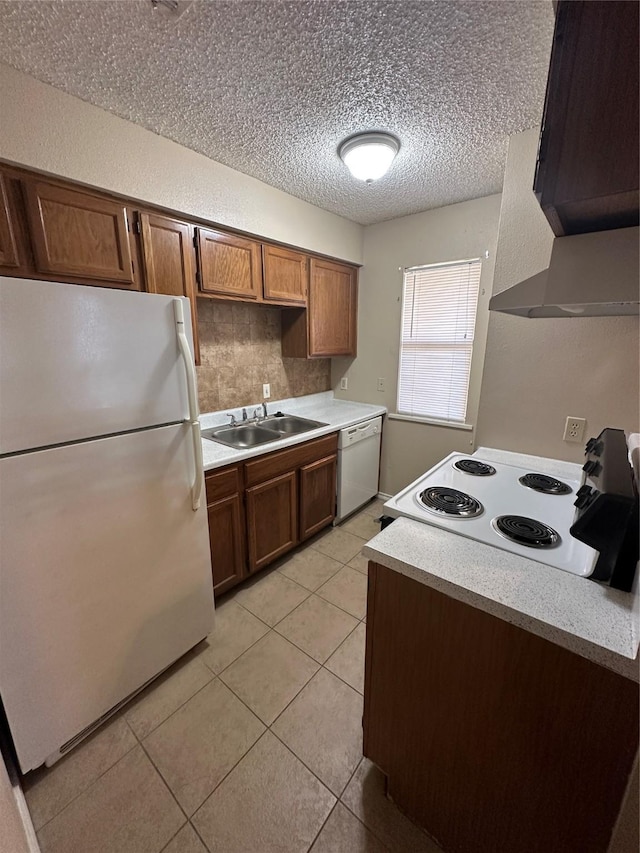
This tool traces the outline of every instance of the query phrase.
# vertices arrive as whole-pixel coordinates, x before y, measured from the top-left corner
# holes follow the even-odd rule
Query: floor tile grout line
[[[340,803],[339,797],[332,807],[330,811],[316,834],[313,839],[311,843],[308,847],[306,853],[309,853],[318,839],[323,830],[336,808]]]
[[[202,836],[195,825],[190,818],[189,824],[192,828],[201,842],[204,848],[207,853],[211,853],[211,848],[207,845]]]
[[[36,835],[41,832],[44,828],[56,818],[60,816],[69,806],[85,793],[91,789],[107,773],[116,766],[140,744],[133,732],[132,733],[137,742],[127,750],[120,758],[98,776],[86,787],[65,804],[59,811],[45,822],[40,828],[36,830]]]
[[[211,675],[211,678],[186,699],[182,702],[166,717],[146,733],[143,738],[139,737],[128,720],[125,719],[132,732],[140,744],[148,737],[167,721],[197,695],[214,681],[217,679],[217,674],[215,673],[202,661],[203,664]]]
[[[140,745],[145,755],[159,776],[162,782],[169,792],[171,796],[184,816],[187,823],[190,819],[189,816],[178,800],[176,796],[163,775],[149,754],[143,743],[140,741]],[[180,828],[185,825],[183,823]]]

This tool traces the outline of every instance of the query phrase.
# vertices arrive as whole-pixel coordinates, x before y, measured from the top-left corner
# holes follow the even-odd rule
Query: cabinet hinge
[[[141,224],[139,219],[135,219],[133,225],[134,229],[134,233],[139,234],[141,234]]]
[[[198,246],[197,233],[197,229],[194,229],[193,244],[196,249]]]

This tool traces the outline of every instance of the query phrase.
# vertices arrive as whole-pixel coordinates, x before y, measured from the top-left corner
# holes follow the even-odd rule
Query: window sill
[[[386,418],[393,420],[399,420],[411,422],[463,430],[466,431],[472,431],[475,427],[470,424],[447,421],[428,418],[412,415],[407,415],[395,413],[389,413]]]

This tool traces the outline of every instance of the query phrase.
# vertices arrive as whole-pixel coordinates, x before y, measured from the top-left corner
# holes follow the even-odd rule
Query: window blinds
[[[404,272],[402,322],[397,409],[398,413],[461,423],[465,421],[481,267],[479,259],[455,263],[409,268]]]

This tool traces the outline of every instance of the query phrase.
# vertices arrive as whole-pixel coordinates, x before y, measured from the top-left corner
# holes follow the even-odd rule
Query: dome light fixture
[[[382,177],[389,169],[400,148],[400,142],[395,136],[382,132],[363,132],[347,138],[339,145],[338,154],[355,178],[370,183]]]

